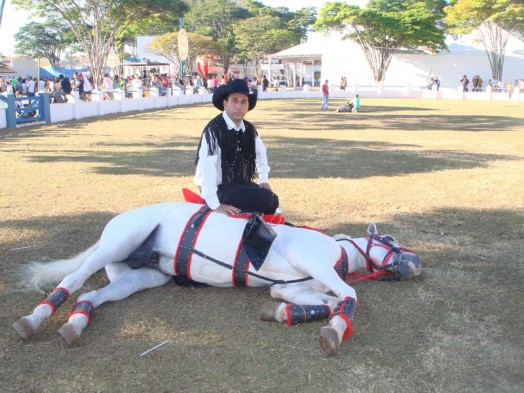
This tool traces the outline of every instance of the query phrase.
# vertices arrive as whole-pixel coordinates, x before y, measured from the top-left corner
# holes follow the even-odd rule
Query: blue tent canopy
[[[50,66],[45,66],[47,67],[40,67],[40,77],[42,78],[46,78],[57,77],[61,74],[68,77],[68,78],[72,78],[73,77],[75,72],[81,73],[88,72],[89,72],[89,68],[75,69],[58,68]]]

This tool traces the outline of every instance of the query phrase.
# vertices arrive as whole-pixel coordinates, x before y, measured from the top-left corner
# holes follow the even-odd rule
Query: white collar
[[[237,127],[236,125],[230,118],[226,113],[225,111],[221,113],[225,121],[228,128],[229,129],[236,129],[234,130],[238,131],[242,130],[244,132],[246,128],[242,119],[240,126]]]

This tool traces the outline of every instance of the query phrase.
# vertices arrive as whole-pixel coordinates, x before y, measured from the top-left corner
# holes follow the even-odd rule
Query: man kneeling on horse
[[[196,173],[194,179],[200,190],[201,194],[209,208],[225,214],[237,214],[243,211],[249,211],[267,214],[274,214],[279,205],[278,195],[274,194],[269,183],[269,168],[265,145],[260,138],[254,125],[244,119],[245,114],[256,106],[257,98],[257,92],[250,92],[245,79],[233,79],[230,84],[221,86],[214,92],[212,99],[213,105],[222,112],[208,123],[203,132],[198,148],[196,162]],[[254,178],[258,174],[259,184],[254,183]]]

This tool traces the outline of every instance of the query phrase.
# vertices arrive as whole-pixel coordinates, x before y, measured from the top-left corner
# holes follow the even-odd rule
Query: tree
[[[245,0],[249,13],[251,17],[266,16],[270,16],[276,18],[280,21],[279,28],[285,28],[295,36],[295,40],[297,44],[303,39],[307,39],[307,32],[312,29],[312,27],[316,20],[316,7],[305,7],[293,12],[286,7],[278,7],[274,8],[264,5],[258,1],[252,0]]]
[[[266,54],[278,51],[299,43],[301,39],[306,37],[307,30],[315,21],[315,9],[311,7],[292,12],[286,7],[271,8],[258,1],[250,0],[188,0],[192,6],[184,20],[187,30],[209,37],[220,44],[227,50],[227,54],[223,57],[224,72],[228,69],[231,62],[235,60],[244,62],[248,59],[257,59]]]
[[[186,60],[186,63],[191,65],[195,63],[197,56],[212,54],[216,56],[223,56],[227,53],[226,49],[219,44],[208,37],[205,37],[195,33],[187,33],[189,48],[188,56]],[[178,69],[180,62],[178,55],[178,32],[168,33],[158,37],[154,38],[149,47],[153,52],[164,57],[169,61],[174,64],[178,73]],[[187,73],[191,72],[190,67],[186,67]]]
[[[247,9],[242,7],[234,1],[230,0],[208,0],[204,2],[195,2],[185,17],[184,22],[187,30],[210,38],[226,49],[226,53],[223,57],[223,62],[224,72],[228,69],[232,58],[236,52],[234,31],[233,26],[241,20],[246,19],[249,15]]]
[[[13,3],[24,9],[32,10],[41,17],[57,17],[68,23],[82,48],[87,55],[93,77],[96,84],[101,80],[107,57],[114,47],[116,38],[120,36],[127,26],[133,22],[151,16],[155,16],[161,20],[172,20],[183,15],[187,10],[187,4],[182,0],[34,0],[30,2],[26,0],[13,0]]]
[[[4,7],[5,9],[6,0],[0,0],[0,27],[1,27],[3,15]]]
[[[17,54],[24,56],[38,58],[47,58],[52,67],[59,68],[62,52],[75,42],[76,38],[67,24],[53,18],[49,18],[48,20],[42,23],[38,22],[31,22],[23,26],[15,36],[17,43],[15,47]]]
[[[282,22],[279,18],[268,15],[264,15],[246,19],[237,23],[234,28],[236,40],[237,60],[241,60],[242,63],[246,64],[247,60],[253,60],[257,69],[259,68],[260,62],[265,55],[277,52],[297,44],[297,36],[283,26]]]
[[[375,81],[380,84],[384,79],[393,55],[397,51],[401,49],[410,49],[427,50],[433,53],[446,48],[444,32],[437,27],[438,15],[432,13],[425,1],[403,1],[371,0],[364,9],[339,2],[329,3],[321,8],[315,28],[321,31],[338,31],[343,33],[343,38],[356,41],[360,46],[373,73]]]
[[[521,0],[459,0],[451,2],[450,6],[444,8],[446,15],[445,20],[449,25],[448,29],[451,33],[458,34],[470,33],[474,30],[478,38],[483,45],[487,54],[489,60],[493,78],[498,80],[502,80],[505,52],[506,46],[509,38],[512,33],[522,36],[524,29],[524,6]]]
[[[137,57],[136,38],[138,35],[159,36],[179,29],[179,20],[171,20],[167,18],[158,19],[156,15],[151,16],[142,18],[142,19],[133,21],[121,31],[121,33],[115,38],[115,47],[117,52],[121,58],[126,58],[129,54],[134,57]],[[132,51],[128,54],[124,53],[126,49],[130,49]]]

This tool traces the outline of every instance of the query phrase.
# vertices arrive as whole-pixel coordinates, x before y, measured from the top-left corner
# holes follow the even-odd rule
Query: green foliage
[[[238,52],[247,58],[252,59],[256,59],[265,54],[276,52],[297,44],[297,37],[291,32],[283,27],[281,21],[276,17],[268,15],[263,15],[246,19],[237,23],[234,27],[234,31],[236,39],[236,45]]]
[[[438,27],[439,15],[429,8],[433,1],[401,1],[371,0],[364,9],[341,2],[328,3],[320,10],[318,19],[314,27],[321,31],[338,31],[344,34],[344,38],[354,40],[360,45],[374,74],[375,81],[379,83],[383,81],[392,56],[395,50],[404,49],[410,49],[427,50],[433,52],[446,49],[444,31]]]
[[[155,17],[163,21],[172,20],[176,17],[182,16],[187,9],[187,4],[181,0],[34,0],[30,2],[23,0],[13,0],[13,3],[24,9],[32,10],[36,14],[45,18],[56,18],[64,21],[70,26],[83,50],[87,54],[93,77],[96,83],[101,80],[103,69],[108,55],[114,48],[117,37],[125,37],[125,29],[135,21],[151,17]]]
[[[88,57],[94,75],[99,74],[109,53],[114,50],[124,58],[124,47],[135,48],[136,35],[162,35],[179,30],[178,18],[184,15],[184,29],[201,37],[206,37],[214,42],[214,54],[220,53],[226,69],[233,58],[255,59],[265,54],[276,52],[299,43],[304,38],[316,19],[316,8],[307,7],[294,12],[285,7],[272,8],[253,0],[161,0],[36,0],[32,3],[22,0],[13,0],[19,7],[33,10],[35,14],[48,18],[57,17],[68,23]],[[172,49],[165,48],[161,49],[170,59],[174,59]]]
[[[446,15],[445,19],[449,26],[449,32],[457,34],[469,33],[473,30],[479,28],[485,21],[491,21],[507,31],[518,34],[522,36],[524,33],[524,3],[520,0],[456,0],[444,9]]]
[[[15,36],[16,42],[15,50],[19,55],[36,58],[47,58],[53,67],[59,67],[60,58],[63,51],[72,45],[76,40],[75,36],[67,24],[54,18],[51,18],[44,22],[31,22],[23,26]]]
[[[189,46],[189,52],[186,61],[187,64],[194,64],[198,55],[211,54],[217,56],[224,56],[227,52],[225,48],[210,38],[194,33],[187,33]],[[164,57],[178,67],[179,63],[178,52],[178,32],[171,32],[155,38],[148,47],[154,52]],[[186,70],[189,75],[190,73],[189,66]]]
[[[299,42],[301,38],[306,38],[307,32],[316,21],[316,7],[305,7],[293,12],[285,7],[278,7],[274,8],[264,5],[258,1],[250,0],[245,0],[249,13],[251,17],[264,16],[271,16],[279,19],[281,28],[286,28],[296,36],[296,41]]]
[[[239,21],[248,17],[248,11],[240,6],[236,3],[229,0],[210,0],[203,3],[195,4],[184,18],[184,26],[189,31],[211,38],[227,50],[227,54],[224,57],[224,68],[228,69],[231,57],[235,52],[235,39],[233,29],[233,25]]]
[[[451,33],[458,34],[470,33],[474,30],[486,49],[492,72],[492,76],[496,79],[502,79],[505,50],[510,33],[516,34],[522,37],[524,30],[524,5],[521,0],[456,0],[444,9],[446,15],[445,20]]]
[[[232,59],[250,59],[257,60],[263,55],[273,53],[297,44],[301,39],[306,37],[307,30],[315,21],[315,9],[311,7],[292,12],[288,8],[282,7],[273,8],[264,5],[259,1],[245,0],[241,3],[231,0],[208,0],[204,2],[192,1],[193,5],[184,20],[186,29],[204,36],[210,37],[227,50],[227,54],[223,58],[224,62],[223,67],[227,69]]]

